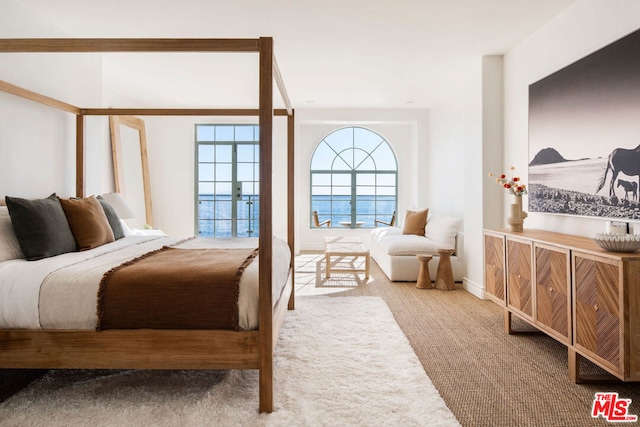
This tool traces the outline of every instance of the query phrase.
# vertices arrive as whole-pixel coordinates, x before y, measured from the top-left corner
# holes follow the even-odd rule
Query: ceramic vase
[[[522,196],[513,195],[514,199],[511,205],[511,216],[507,219],[507,223],[509,224],[511,231],[518,232],[523,231],[523,226],[524,220],[527,216],[527,213],[522,210]]]

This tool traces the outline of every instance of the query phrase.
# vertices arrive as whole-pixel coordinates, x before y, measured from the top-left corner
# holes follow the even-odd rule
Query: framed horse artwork
[[[529,164],[528,211],[617,219],[640,220],[640,203],[637,198],[640,185],[640,85],[640,29],[574,63],[534,83],[529,86]]]

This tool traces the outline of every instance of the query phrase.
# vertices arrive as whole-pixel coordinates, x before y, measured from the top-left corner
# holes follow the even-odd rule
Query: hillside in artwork
[[[546,148],[539,151],[531,161],[528,166],[532,166],[556,163],[565,162],[567,161],[556,149],[552,148]]]

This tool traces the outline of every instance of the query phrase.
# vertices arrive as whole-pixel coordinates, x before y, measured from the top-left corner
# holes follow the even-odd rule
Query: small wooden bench
[[[364,272],[366,280],[369,278],[370,270],[370,251],[362,243],[358,237],[325,237],[325,248],[326,278],[331,278],[331,271],[338,272],[346,272],[357,273]],[[364,270],[355,268],[354,269],[334,268],[331,262],[332,257],[365,257],[365,266]]]

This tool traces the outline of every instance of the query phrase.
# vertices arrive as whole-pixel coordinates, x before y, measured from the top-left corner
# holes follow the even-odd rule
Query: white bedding
[[[14,260],[0,262],[0,329],[95,329],[97,322],[97,293],[103,274],[110,269],[150,251],[178,243],[181,239],[162,236],[128,236],[124,238],[88,251],[69,253],[36,261]],[[242,329],[256,329],[258,324],[258,256],[246,269],[240,281],[239,308],[239,324]],[[280,239],[274,239],[273,250],[273,269],[272,290],[274,305],[287,281],[290,261],[290,253],[287,243]],[[183,248],[230,247],[257,247],[257,239],[191,239],[177,246]]]

